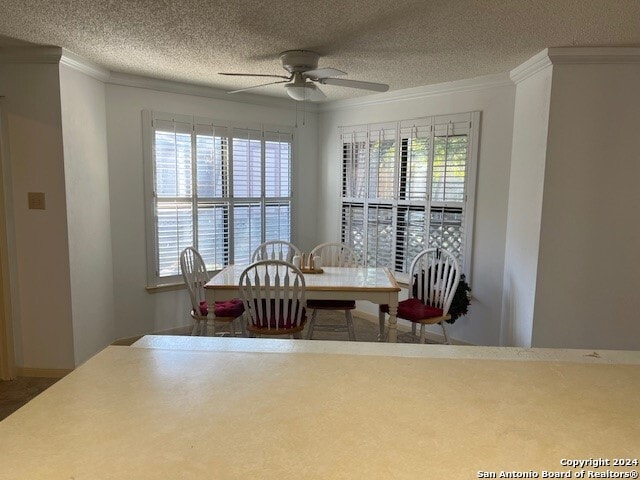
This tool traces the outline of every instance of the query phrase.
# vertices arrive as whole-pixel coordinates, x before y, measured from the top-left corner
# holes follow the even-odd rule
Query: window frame
[[[295,146],[294,129],[289,126],[281,126],[265,124],[224,121],[190,115],[165,113],[151,110],[142,110],[142,119],[143,162],[147,279],[147,290],[152,290],[183,283],[181,274],[166,276],[159,276],[159,253],[157,233],[157,213],[155,193],[155,167],[154,151],[155,133],[154,120],[190,124],[192,129],[191,138],[192,162],[195,161],[196,136],[200,133],[199,127],[206,125],[224,129],[227,140],[227,156],[228,154],[226,197],[199,197],[197,187],[197,171],[192,164],[192,217],[194,238],[192,243],[197,246],[197,233],[198,205],[209,204],[226,204],[229,210],[227,214],[228,246],[226,261],[232,264],[234,259],[234,206],[240,206],[244,204],[255,203],[260,205],[261,229],[260,235],[263,242],[267,232],[265,211],[274,202],[279,205],[286,200],[289,210],[289,241],[294,241],[294,187],[292,183],[294,176],[294,158]],[[235,197],[233,185],[233,138],[244,138],[235,132],[260,131],[261,192],[259,196],[247,197]],[[265,182],[266,142],[275,141],[276,134],[289,142],[288,197],[275,197],[267,196],[267,186]],[[219,269],[208,269],[210,275]]]
[[[423,209],[425,217],[424,230],[425,240],[428,240],[431,219],[432,207],[440,207],[447,208],[447,202],[432,202],[431,188],[434,152],[435,127],[446,123],[468,121],[467,138],[468,139],[464,199],[462,206],[463,217],[462,226],[462,236],[464,244],[462,251],[463,259],[462,272],[471,277],[476,190],[479,146],[480,110],[462,113],[422,117],[400,121],[342,126],[338,127],[338,157],[341,163],[339,180],[340,196],[338,220],[338,230],[341,240],[348,242],[343,229],[345,222],[345,206],[362,208],[364,253],[363,264],[367,265],[369,232],[367,226],[370,207],[387,208],[392,210],[393,247],[390,269],[401,276],[407,274],[410,263],[405,260],[407,271],[399,271],[395,268],[398,263],[398,224],[400,208],[411,210],[415,208]],[[423,202],[400,197],[400,190],[402,186],[401,169],[403,141],[410,137],[402,134],[403,128],[412,124],[430,125],[432,130],[430,134],[431,141],[429,155],[428,178],[431,183],[427,197]],[[370,197],[370,179],[372,174],[370,170],[370,140],[369,133],[372,128],[376,130],[383,128],[395,128],[395,139],[396,145],[394,179],[394,197],[389,199],[375,198]],[[345,147],[347,143],[343,141],[343,135],[351,131],[361,135],[366,128],[365,144],[366,148],[364,197],[349,197],[345,195],[344,187],[345,175]]]

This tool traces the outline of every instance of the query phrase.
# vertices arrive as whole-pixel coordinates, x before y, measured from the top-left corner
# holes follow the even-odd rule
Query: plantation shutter
[[[392,123],[340,128],[342,163],[342,204],[341,219],[342,241],[352,246],[368,266],[386,266],[397,271],[408,271],[411,263],[418,253],[428,247],[438,247],[450,250],[464,267],[469,248],[472,219],[469,215],[468,195],[473,193],[473,182],[469,181],[472,164],[471,159],[477,156],[477,144],[471,141],[472,134],[477,135],[479,115],[478,112],[434,117],[428,117]]]
[[[465,207],[469,149],[470,120],[468,115],[460,115],[446,118],[434,126],[434,146],[431,189],[431,197],[429,225],[429,246],[443,248],[452,252],[460,264],[464,264]]]
[[[396,175],[397,167],[397,129],[396,124],[376,124],[369,127],[368,173],[369,179],[367,201],[367,214],[366,261],[369,266],[387,266],[392,263],[394,255],[394,219],[393,202],[397,195]]]
[[[265,154],[264,165],[265,228],[264,241],[275,240],[289,240],[291,236],[291,173],[292,136],[290,132],[284,132],[273,129],[264,129],[264,148]]]
[[[274,239],[291,241],[293,130],[289,127],[266,127],[262,125],[238,127],[204,118],[147,111],[143,111],[143,123],[146,215],[148,229],[147,242],[148,284],[152,286],[178,281],[181,273],[179,262],[181,252],[191,245],[200,252],[208,270],[218,270],[231,263],[250,263],[252,253],[261,242]]]
[[[369,178],[368,193],[367,197],[372,200],[379,199],[391,200],[396,198],[395,184],[396,172],[396,128],[394,124],[383,124],[379,125],[372,125],[369,130],[369,159],[368,170]]]
[[[367,195],[368,169],[368,154],[369,150],[368,139],[368,126],[356,126],[341,130],[340,136],[342,152],[342,223],[341,227],[342,235],[342,242],[352,246],[359,260],[363,260],[365,253],[365,239],[364,202]]]
[[[226,127],[207,124],[196,124],[195,128],[196,164],[195,170],[197,190],[197,223],[196,227],[198,251],[202,256],[208,270],[218,270],[229,263],[229,155],[227,131]]]
[[[389,266],[393,261],[394,232],[393,209],[391,205],[377,204],[370,204],[367,209],[367,223],[366,227],[367,235],[366,239],[367,243],[367,254],[366,258],[368,266]]]
[[[428,118],[401,122],[399,127],[401,142],[397,221],[395,261],[392,266],[397,271],[408,271],[411,263],[417,254],[426,248],[425,243],[427,224],[425,210],[428,203],[432,137],[433,131],[432,120]]]
[[[193,221],[192,158],[192,123],[155,119],[152,125],[154,151],[153,190],[156,221],[156,236],[157,240],[156,261],[159,276],[179,275],[179,255],[182,249],[193,244],[194,227]]]
[[[262,196],[263,192],[262,151],[262,131],[255,129],[246,129],[234,128],[232,132],[232,164],[233,190],[232,194],[234,250],[233,259],[234,263],[250,263],[252,253],[262,242]]]

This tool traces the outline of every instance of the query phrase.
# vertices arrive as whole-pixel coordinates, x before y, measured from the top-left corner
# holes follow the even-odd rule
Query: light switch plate
[[[45,196],[44,192],[28,192],[28,209],[36,209],[45,210]]]

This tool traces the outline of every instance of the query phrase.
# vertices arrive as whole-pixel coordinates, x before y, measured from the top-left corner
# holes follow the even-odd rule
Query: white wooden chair
[[[247,330],[257,336],[289,335],[295,338],[301,338],[301,333],[306,323],[306,296],[304,275],[298,268],[291,264],[282,260],[261,260],[250,265],[242,272],[239,282],[241,297],[244,303],[245,314],[248,321]]]
[[[254,251],[252,255],[252,262],[270,259],[283,260],[291,264],[294,256],[301,256],[301,250],[292,243],[282,240],[270,240],[272,241],[267,241],[258,246]]]
[[[416,336],[416,325],[420,325],[419,343],[426,343],[426,325],[433,324],[440,324],[447,345],[450,341],[445,326],[446,321],[451,318],[448,312],[459,282],[461,274],[456,260],[452,253],[442,249],[430,248],[419,253],[411,264],[410,275],[412,286],[407,300],[399,302],[397,317],[412,321],[412,334]],[[385,316],[389,311],[388,305],[382,305],[379,312],[381,332],[385,324]]]
[[[356,341],[351,310],[356,309],[356,302],[353,300],[308,300],[307,305],[312,312],[306,339],[312,339],[314,330],[329,331],[335,332],[340,331],[347,331],[350,341]],[[357,257],[355,251],[350,247],[341,243],[334,243],[330,242],[321,244],[317,246],[311,251],[311,255],[320,257],[322,266],[335,267],[355,267],[358,263]],[[345,312],[346,324],[320,324],[316,325],[317,310],[331,310],[329,311],[342,310]]]
[[[206,335],[209,322],[212,316],[205,298],[204,286],[210,278],[201,255],[192,247],[187,247],[181,253],[180,258],[181,272],[190,297],[192,308],[190,314],[194,321],[194,325],[191,335]],[[223,302],[216,302],[214,307],[215,321],[211,322],[214,336],[216,332],[215,322],[228,323],[231,335],[235,336],[234,321],[240,317],[243,336],[246,336],[242,319],[244,309],[242,301],[238,299],[234,299]]]

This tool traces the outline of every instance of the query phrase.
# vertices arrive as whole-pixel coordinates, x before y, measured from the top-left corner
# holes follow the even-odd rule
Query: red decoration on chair
[[[215,308],[214,312],[217,317],[238,317],[244,313],[244,306],[242,300],[238,299],[231,299],[233,300],[215,302]],[[204,316],[208,315],[208,305],[206,301],[201,301],[199,305],[200,314]]]
[[[443,316],[443,310],[440,308],[426,305],[416,298],[411,298],[406,300],[399,302],[397,316],[408,320],[417,321],[424,319]],[[386,313],[389,313],[389,305],[382,305],[381,310]]]

